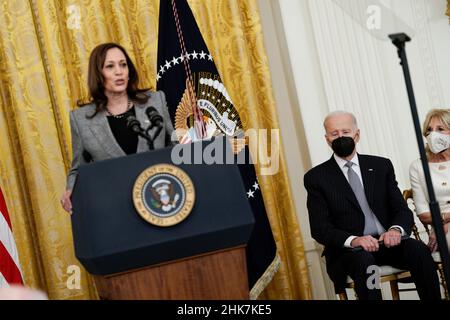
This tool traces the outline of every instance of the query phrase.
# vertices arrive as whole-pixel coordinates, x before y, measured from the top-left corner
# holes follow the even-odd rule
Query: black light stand
[[[438,247],[443,265],[444,276],[447,284],[450,284],[450,273],[449,269],[450,263],[448,248],[443,227],[439,205],[439,204],[436,200],[431,178],[423,141],[421,131],[415,98],[405,49],[405,43],[411,40],[409,36],[404,33],[390,34],[389,37],[397,48],[401,67],[402,65],[410,105],[415,129],[416,137],[418,143],[421,161],[424,172],[429,198],[429,205],[435,234],[437,239]]]

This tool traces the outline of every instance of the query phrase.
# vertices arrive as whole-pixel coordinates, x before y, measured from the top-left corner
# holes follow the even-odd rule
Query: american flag
[[[195,124],[200,122],[200,117],[195,116],[196,110],[201,110],[200,99],[211,108],[204,108],[198,116],[202,115],[210,120],[205,121],[207,134],[214,133],[216,128],[230,137],[239,137],[238,129],[244,130],[238,111],[235,107],[225,86],[221,79],[213,58],[208,49],[187,0],[160,0],[158,47],[157,89],[164,91],[173,124],[185,134],[180,140],[182,144],[192,142],[193,138],[199,138]],[[238,164],[242,179],[255,219],[254,229],[246,247],[247,272],[249,283],[251,299],[256,299],[260,293],[271,280],[280,263],[276,245],[268,218],[253,162],[250,161],[250,154],[248,146],[241,141],[236,144],[237,149],[244,154],[246,162]],[[191,97],[196,94],[196,98]]]
[[[21,270],[20,267],[17,248],[13,237],[11,224],[5,200],[1,188],[0,190],[0,288],[4,287],[8,287],[12,284],[21,284],[23,283]]]

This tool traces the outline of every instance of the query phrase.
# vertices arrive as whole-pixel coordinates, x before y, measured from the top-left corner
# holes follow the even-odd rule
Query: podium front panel
[[[246,244],[250,236],[254,220],[237,164],[180,164],[176,166],[186,172],[194,184],[196,199],[191,213],[185,220],[171,227],[161,227],[150,224],[138,214],[133,204],[132,191],[137,177],[146,169],[153,165],[164,163],[174,165],[171,159],[172,147],[149,152],[96,162],[80,167],[78,176],[72,197],[73,206],[72,225],[76,256],[91,274],[107,275],[196,255]],[[194,150],[195,144],[185,147]],[[203,141],[203,146],[209,145]]]

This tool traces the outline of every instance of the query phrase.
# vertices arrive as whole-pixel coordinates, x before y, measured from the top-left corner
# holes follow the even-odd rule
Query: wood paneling
[[[249,294],[244,246],[188,258],[145,268],[108,276],[94,276],[98,292],[101,299],[112,300],[146,299],[151,300],[155,299],[168,300],[186,300],[195,299],[208,300],[249,299]]]

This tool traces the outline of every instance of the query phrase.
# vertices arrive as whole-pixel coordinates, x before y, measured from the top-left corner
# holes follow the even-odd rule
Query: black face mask
[[[355,148],[355,142],[353,138],[351,137],[343,136],[333,140],[332,145],[331,145],[333,150],[336,155],[342,158],[344,158],[350,155],[351,155]]]

